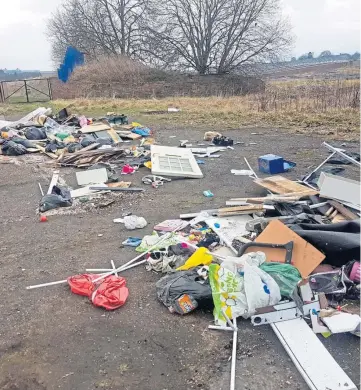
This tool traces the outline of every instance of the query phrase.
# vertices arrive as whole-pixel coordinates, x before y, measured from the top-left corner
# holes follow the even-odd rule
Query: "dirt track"
[[[36,165],[0,165],[1,240],[0,367],[0,388],[10,390],[64,389],[69,390],[110,389],[144,390],[228,389],[231,334],[206,330],[212,319],[212,313],[197,312],[183,317],[170,314],[156,299],[155,283],[159,276],[144,270],[142,266],[124,272],[131,295],[125,306],[113,312],[106,312],[91,305],[86,298],[71,294],[66,284],[29,291],[24,289],[27,285],[63,279],[67,276],[83,272],[88,267],[107,267],[112,258],[118,266],[135,255],[132,249],[120,248],[120,243],[130,234],[112,220],[127,210],[147,218],[149,227],[130,235],[141,236],[151,232],[154,223],[177,216],[181,213],[222,206],[228,198],[264,193],[248,178],[231,176],[230,169],[247,169],[243,161],[245,155],[255,169],[257,156],[267,153],[277,153],[298,164],[296,169],[287,176],[299,177],[329,154],[321,147],[322,139],[296,135],[284,134],[275,130],[251,129],[228,133],[234,138],[247,144],[225,152],[219,159],[208,160],[201,168],[205,175],[203,179],[192,181],[175,181],[157,189],[147,187],[145,196],[135,199],[129,194],[108,208],[81,214],[49,217],[49,223],[39,223],[35,211],[40,197],[37,182],[41,182],[45,188],[48,183]],[[240,322],[237,376],[237,389],[296,389],[305,390],[308,388],[269,327],[254,328],[244,319]],[[360,340],[348,333],[323,340],[337,361],[359,387]],[[203,137],[203,131],[162,127],[156,134],[157,141],[165,145],[177,145],[179,139],[188,139],[194,144]],[[63,177],[70,184],[74,184],[74,171],[62,170]],[[201,192],[209,188],[216,196],[212,199],[205,198]],[[141,171],[131,178],[135,186],[140,185]],[[347,143],[348,150],[357,150],[359,145]],[[250,135],[256,131],[264,135]],[[258,145],[247,146],[250,141]]]

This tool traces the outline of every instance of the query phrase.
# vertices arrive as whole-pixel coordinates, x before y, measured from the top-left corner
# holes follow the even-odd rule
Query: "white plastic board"
[[[98,168],[100,169],[95,169],[77,172],[76,173],[76,177],[78,185],[82,185],[95,184],[104,183],[108,181],[108,176],[106,168]]]
[[[347,202],[351,203],[355,205],[360,205],[360,183],[354,180],[353,180],[335,175],[324,173],[326,172],[321,172],[320,177],[318,181],[318,186],[320,189],[320,195],[325,197]]]
[[[202,178],[203,175],[190,149],[185,148],[167,147],[168,146],[151,145],[152,174],[156,175],[165,176],[198,178]]]
[[[355,385],[334,359],[322,343],[303,319],[295,319],[271,324],[272,328],[302,376],[308,385],[313,390],[358,390]]]

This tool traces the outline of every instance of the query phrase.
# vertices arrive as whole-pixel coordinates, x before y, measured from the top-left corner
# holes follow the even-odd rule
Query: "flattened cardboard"
[[[280,220],[272,220],[261,234],[256,238],[254,242],[280,244],[287,244],[290,240],[294,242],[291,264],[295,266],[299,271],[302,277],[305,278],[324,260],[325,255],[285,225]],[[285,262],[285,250],[283,249],[250,247],[246,252],[246,253],[250,252],[261,251],[265,253],[267,262]]]

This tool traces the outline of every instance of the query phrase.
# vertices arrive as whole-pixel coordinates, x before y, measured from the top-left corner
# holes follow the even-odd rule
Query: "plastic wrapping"
[[[322,273],[314,274],[309,277],[309,281],[311,289],[316,292],[322,292],[326,294],[346,294],[346,286],[344,280],[344,274],[342,268],[334,271]]]
[[[212,291],[208,281],[200,277],[197,272],[197,269],[186,271],[181,271],[165,276],[159,280],[156,284],[157,298],[171,311],[180,314],[185,314],[184,310],[180,310],[179,304],[179,300],[184,294],[193,304],[193,308],[197,307],[212,307]]]
[[[302,279],[298,269],[290,264],[279,263],[273,262],[266,262],[261,264],[260,268],[268,274],[275,280],[278,285],[280,289],[281,296],[288,297],[292,297],[293,293],[297,286],[298,282]]]
[[[70,191],[65,188],[54,186],[51,194],[47,194],[43,196],[40,202],[39,209],[40,212],[43,212],[60,207],[68,207],[72,205],[72,200],[71,196]]]
[[[47,135],[44,129],[43,128],[31,127],[30,127],[25,130],[25,137],[30,140],[42,140],[47,139]]]
[[[2,154],[9,156],[15,156],[22,155],[28,153],[26,147],[20,144],[18,144],[12,141],[8,141],[6,140],[2,145]]]
[[[221,267],[217,264],[211,264],[209,267],[209,277],[211,285],[214,304],[214,311],[215,323],[219,325],[225,325],[226,322],[223,313],[224,313],[230,318],[236,318],[240,316],[248,318],[254,314],[256,309],[259,308],[277,304],[281,299],[280,289],[272,277],[256,266],[262,261],[261,251],[256,253],[247,254],[239,258],[243,264],[243,271],[240,271],[241,263],[236,264],[237,273],[231,271],[228,267],[230,262],[224,262]]]

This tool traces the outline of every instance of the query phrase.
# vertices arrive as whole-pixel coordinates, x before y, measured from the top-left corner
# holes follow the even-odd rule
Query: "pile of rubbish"
[[[249,319],[254,326],[270,325],[307,383],[315,388],[352,390],[357,388],[332,357],[315,334],[321,334],[325,337],[347,331],[359,336],[361,319],[354,307],[360,299],[360,183],[340,176],[340,170],[329,166],[334,160],[339,165],[353,164],[360,168],[359,156],[323,143],[332,154],[312,172],[297,182],[280,175],[296,165],[276,155],[259,156],[258,171],[271,175],[260,179],[246,159],[247,170],[231,170],[234,175],[245,175],[268,192],[262,197],[232,198],[221,209],[201,210],[161,222],[154,226],[152,234],[141,237],[127,237],[122,244],[134,247],[135,255],[133,259],[118,267],[111,261],[111,267],[88,269],[83,273],[59,281],[26,287],[30,289],[59,284],[69,284],[71,292],[89,297],[94,305],[113,311],[125,304],[129,293],[124,277],[119,274],[143,264],[148,271],[160,274],[155,286],[155,293],[159,301],[174,315],[186,315],[198,309],[213,309],[214,325],[208,326],[212,330],[233,332],[231,379],[231,390],[235,388],[235,372],[238,325],[237,318]],[[213,157],[233,147],[238,143],[218,133],[206,132],[204,139],[213,143],[194,147],[185,140],[177,147],[157,145],[150,137],[151,131],[137,123],[129,125],[125,116],[107,115],[101,123],[90,123],[87,118],[64,116],[61,124],[59,114],[53,125],[41,127],[46,135],[44,149],[73,137],[81,148],[73,152],[55,148],[45,153],[56,154],[57,164],[84,169],[76,174],[79,189],[71,190],[57,186],[59,172],[54,172],[47,194],[43,196],[40,206],[41,213],[55,207],[69,207],[74,198],[106,191],[143,191],[148,187],[157,188],[176,179],[201,179],[203,174],[196,159]],[[115,177],[114,166],[121,170],[121,174],[133,174],[142,169],[152,170],[141,179],[145,188],[134,188]],[[139,231],[149,224],[144,218],[134,215],[125,215],[113,221],[124,225],[127,230]],[[139,146],[121,147],[113,134],[123,138],[126,131],[141,138]],[[63,127],[75,122],[82,128],[77,139],[73,132],[66,133]],[[116,146],[104,144],[98,140],[112,138]],[[8,130],[7,138],[20,137],[19,132],[15,135]],[[59,142],[59,133],[64,133],[64,138]],[[89,134],[95,137],[86,144]],[[212,196],[209,190],[205,196]],[[132,127],[124,131],[124,126]]]

